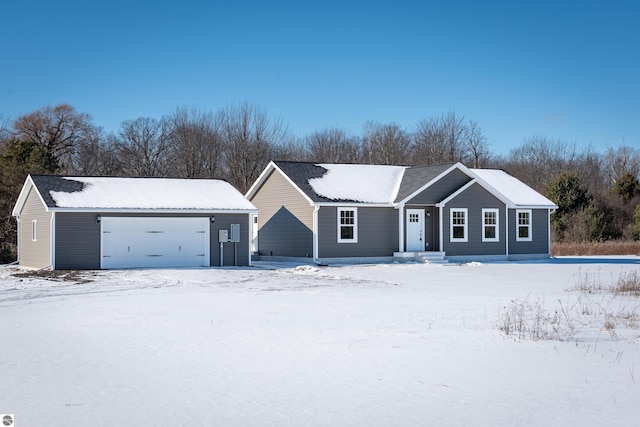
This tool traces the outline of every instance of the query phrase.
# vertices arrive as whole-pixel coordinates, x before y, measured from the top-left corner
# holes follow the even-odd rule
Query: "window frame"
[[[469,220],[468,213],[468,208],[450,208],[449,217],[450,221],[450,242],[468,242],[468,224]],[[459,224],[454,224],[454,213],[463,213],[464,217],[464,222],[462,225],[464,233],[464,237],[460,238],[454,237],[454,228],[462,226]]]
[[[482,208],[482,242],[499,242],[499,208]],[[495,213],[495,224],[487,224],[486,219],[485,213]],[[495,237],[491,238],[486,236],[486,230],[490,227],[495,227]]]
[[[532,209],[516,209],[515,222],[516,229],[515,232],[516,241],[521,242],[532,241]],[[520,225],[520,214],[522,213],[528,215],[528,220],[527,224]],[[527,237],[520,237],[520,227],[526,227],[528,235]]]
[[[31,223],[32,227],[31,229],[32,233],[31,239],[33,242],[37,242],[38,240],[37,235],[38,237],[38,229],[37,225],[38,221],[33,219]]]
[[[358,212],[357,207],[337,207],[337,243],[358,243]],[[353,212],[353,224],[342,224],[342,212]],[[342,232],[341,234],[342,227],[351,227],[353,230],[353,238],[350,239],[342,238]]]

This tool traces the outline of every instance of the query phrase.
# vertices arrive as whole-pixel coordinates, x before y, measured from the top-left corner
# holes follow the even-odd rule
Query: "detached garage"
[[[227,182],[218,180],[147,178],[73,177],[42,175],[30,175],[25,182],[13,212],[18,222],[18,257],[21,266],[32,268],[73,269],[98,269],[176,267],[242,266],[250,265],[251,218],[257,214],[257,209],[246,198]]]

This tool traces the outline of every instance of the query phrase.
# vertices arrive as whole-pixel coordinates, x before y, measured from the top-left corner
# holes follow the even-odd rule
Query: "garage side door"
[[[172,267],[196,267],[209,266],[209,218],[154,218],[132,217],[101,217],[101,268]]]

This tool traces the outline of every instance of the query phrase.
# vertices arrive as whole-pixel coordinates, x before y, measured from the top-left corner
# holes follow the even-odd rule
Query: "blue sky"
[[[122,1],[24,1],[4,2],[0,8],[2,48],[0,74],[0,115],[11,119],[44,106],[68,103],[92,116],[95,124],[116,132],[122,121],[139,117],[162,117],[181,105],[214,112],[227,105],[250,101],[265,109],[273,117],[281,118],[297,137],[334,125],[360,135],[365,121],[394,122],[411,131],[419,120],[451,111],[480,123],[494,152],[505,153],[529,137],[540,135],[591,146],[600,151],[623,143],[640,149],[640,3],[635,1],[367,1],[182,1],[178,2]]]

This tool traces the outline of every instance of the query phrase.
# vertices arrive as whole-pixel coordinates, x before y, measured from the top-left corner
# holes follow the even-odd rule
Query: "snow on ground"
[[[619,325],[613,330],[604,328],[602,319],[576,316],[577,329],[569,340],[519,340],[497,329],[511,300],[541,302],[550,313],[561,303],[588,313],[608,308],[615,313],[640,311],[640,298],[574,290],[587,277],[607,284],[630,272],[640,272],[640,257],[613,258],[565,258],[546,261],[455,265],[403,264],[327,267],[263,264],[252,268],[145,270],[83,272],[65,280],[15,276],[17,267],[0,268],[0,371],[2,375],[0,413],[15,413],[16,426],[211,425],[240,426],[385,426],[466,425],[482,426],[545,425],[636,425],[640,417],[640,329]]]

